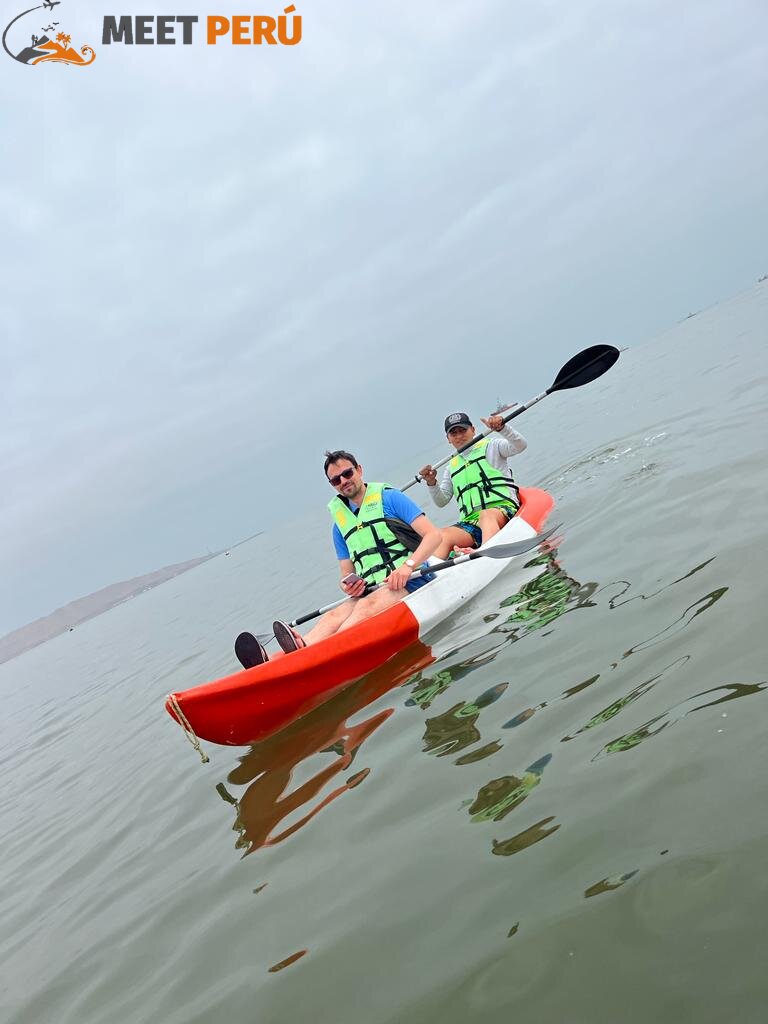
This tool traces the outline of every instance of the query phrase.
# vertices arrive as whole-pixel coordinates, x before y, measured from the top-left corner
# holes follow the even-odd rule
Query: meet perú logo
[[[291,46],[299,44],[302,37],[302,17],[295,13],[296,7],[291,4],[277,17],[261,15],[208,15],[205,20],[205,40],[208,45],[216,45],[219,41],[228,39],[234,45],[276,45]],[[103,22],[102,45],[117,43],[129,45],[174,45],[179,41],[184,45],[192,45],[195,39],[198,15],[147,15],[143,16],[105,16]]]
[[[22,12],[9,22],[3,33],[2,44],[7,54],[15,60],[25,65],[37,65],[45,63],[61,63],[73,66],[89,66],[95,59],[95,53],[89,45],[81,46],[79,52],[71,46],[71,36],[62,29],[57,31],[61,22],[53,20],[53,8],[60,5],[61,0],[45,0],[42,4]],[[40,28],[41,35],[31,32],[31,43],[14,53],[8,46],[7,37],[12,26],[29,15],[42,10],[49,12],[50,24]],[[44,16],[36,20],[47,20]]]
[[[42,4],[24,11],[9,22],[2,35],[3,48],[11,58],[23,64],[32,65],[53,62],[86,67],[95,61],[95,52],[89,44],[81,46],[79,52],[71,45],[72,37],[60,27],[60,21],[53,21],[53,9],[61,4],[61,0],[45,0]],[[233,45],[295,46],[302,40],[302,17],[296,13],[295,5],[291,4],[275,17],[266,15],[208,15],[205,19],[204,41],[208,46],[228,41]],[[196,15],[108,15],[103,18],[102,45],[190,45],[199,40],[198,29],[200,18]],[[50,23],[31,33],[31,43],[14,52],[7,43],[9,32],[21,19],[43,10],[49,13]],[[28,32],[32,21],[30,17]]]

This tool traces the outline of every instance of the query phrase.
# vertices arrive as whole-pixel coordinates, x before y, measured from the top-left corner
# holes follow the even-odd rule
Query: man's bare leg
[[[359,599],[351,599],[324,614],[317,623],[303,638],[305,645],[310,646],[323,640],[337,632],[342,624],[352,614]],[[280,650],[269,653],[269,660],[273,661],[285,656],[285,652]]]
[[[472,537],[468,532],[461,528],[456,526],[453,526],[441,529],[442,538],[439,546],[434,555],[441,559],[445,559],[454,548],[466,549],[471,549],[475,547],[475,543]]]
[[[482,542],[485,543],[501,530],[508,521],[506,514],[500,509],[496,508],[482,510],[479,516],[478,524],[482,533]]]
[[[313,628],[303,637],[307,646],[317,643],[336,633],[353,613],[360,602],[368,599],[362,598],[358,599],[350,599],[324,614]]]
[[[339,627],[338,631],[342,631],[353,626],[366,619],[394,605],[403,599],[408,593],[405,589],[394,591],[386,587],[356,601],[354,610]]]
[[[501,530],[508,520],[504,512],[496,508],[490,508],[480,512],[477,525],[481,529],[482,537],[482,543],[485,543]],[[458,554],[464,554],[468,553],[477,546],[473,542],[469,545],[455,541],[453,551]],[[460,529],[456,532],[464,533],[465,537],[470,536]]]
[[[397,603],[408,595],[406,589],[395,591],[384,587],[362,598],[352,599],[323,615],[315,627],[302,638],[307,646],[317,643],[338,632],[348,628]],[[270,660],[284,656],[281,650],[270,655]],[[462,530],[458,530],[466,539],[468,535]]]

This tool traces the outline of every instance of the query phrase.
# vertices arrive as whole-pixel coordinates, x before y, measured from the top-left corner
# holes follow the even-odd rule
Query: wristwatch
[[[403,563],[407,566],[412,569],[414,569],[416,565],[416,564],[413,559],[405,559],[407,560]]]

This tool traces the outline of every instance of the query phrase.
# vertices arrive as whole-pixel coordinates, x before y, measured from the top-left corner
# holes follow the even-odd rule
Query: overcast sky
[[[0,310],[1,634],[116,580],[223,547],[268,526],[290,506],[294,515],[328,500],[320,465],[325,447],[350,447],[380,477],[441,437],[442,416],[458,407],[482,415],[500,398],[526,400],[545,388],[564,359],[595,341],[635,344],[693,311],[751,285],[768,270],[768,4],[763,0],[595,0],[441,0],[397,5],[381,0],[320,0],[296,5],[304,20],[298,47],[208,46],[143,47],[101,46],[102,15],[167,11],[162,5],[102,7],[89,0],[65,0],[54,15],[73,39],[97,50],[93,67],[22,66],[0,53],[2,160],[0,164]],[[231,13],[193,0],[181,13]],[[251,12],[278,15],[283,6],[255,5]]]

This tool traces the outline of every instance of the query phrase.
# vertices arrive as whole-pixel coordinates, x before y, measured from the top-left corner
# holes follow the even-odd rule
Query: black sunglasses
[[[335,475],[328,478],[331,485],[335,487],[339,486],[342,480],[350,480],[355,472],[355,468],[348,468]]]

